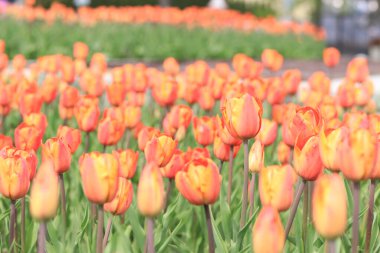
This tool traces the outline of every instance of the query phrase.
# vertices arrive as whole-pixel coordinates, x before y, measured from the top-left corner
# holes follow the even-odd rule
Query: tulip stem
[[[6,115],[1,115],[1,122],[0,129],[0,133],[4,133],[5,131],[4,132],[5,126]]]
[[[16,224],[17,212],[15,204],[15,200],[11,200],[11,202],[10,209],[11,207],[10,216],[10,221],[9,238],[9,243],[11,248],[10,252],[13,253],[14,251],[15,246],[14,244],[16,240],[15,238],[16,236]]]
[[[65,118],[62,123],[63,126],[67,126],[67,120],[68,122],[67,118]]]
[[[302,231],[302,236],[303,242],[304,252],[307,252],[307,241],[306,243],[307,237],[307,232],[308,218],[309,210],[308,212],[309,206],[309,188],[310,184],[309,182],[305,182],[305,186],[303,192],[303,212]]]
[[[60,191],[61,201],[61,211],[63,227],[63,237],[65,237],[66,229],[67,220],[66,217],[66,197],[64,183],[64,178],[63,173],[60,173],[59,176]]]
[[[106,229],[103,241],[103,250],[105,249],[108,241],[112,225],[113,215],[108,219],[108,220]]]
[[[147,226],[146,237],[147,235],[146,241],[147,249],[147,253],[155,253],[154,242],[154,222],[153,218],[149,217],[147,217]]]
[[[166,212],[168,205],[171,192],[173,183],[173,179],[171,178],[170,177],[169,181],[166,194],[164,208],[164,213],[166,213]]]
[[[240,229],[244,227],[246,220],[247,205],[248,189],[248,164],[248,157],[249,153],[248,140],[244,140],[244,179],[243,190],[242,207],[240,225]]]
[[[87,153],[89,150],[90,136],[90,132],[86,132],[85,141],[85,146],[84,153]]]
[[[255,185],[256,173],[254,172],[252,175],[250,186],[250,195],[249,193],[250,199],[250,218],[253,214],[254,207]]]
[[[210,209],[209,205],[204,205],[205,214],[206,218],[207,228],[208,233],[209,249],[209,253],[214,253],[215,251],[215,244],[213,232],[212,223],[211,218]]]
[[[102,253],[103,251],[103,235],[104,217],[104,213],[103,206],[101,205],[99,205],[98,210],[98,221],[97,234],[96,249],[96,253]]]
[[[369,253],[370,251],[371,236],[372,230],[373,215],[374,207],[374,199],[376,184],[376,182],[373,178],[370,183],[369,192],[369,204],[367,220],[366,236],[365,245],[365,253]]]
[[[43,220],[40,224],[39,232],[38,237],[38,246],[37,252],[40,253],[45,253],[46,251],[46,230],[47,232],[46,222],[44,221]]]
[[[106,150],[107,146],[105,145],[103,145],[103,153],[106,153]]]
[[[332,239],[333,240],[329,240],[327,241],[326,250],[327,253],[336,253],[336,240]]]
[[[299,185],[298,187],[296,196],[292,205],[290,214],[286,225],[285,234],[285,238],[289,237],[288,236],[293,223],[298,206],[305,186],[306,182],[305,180],[302,180]]]
[[[222,171],[223,165],[224,164],[223,160],[220,160],[219,172],[221,175]]]
[[[129,129],[127,129],[126,132],[126,138],[125,145],[125,149],[128,149],[129,143],[130,143],[131,133]]]
[[[353,185],[353,193],[354,207],[353,214],[352,233],[352,253],[356,253],[358,252],[359,228],[359,206],[360,202],[359,198],[360,192],[360,186],[359,182],[354,182]]]
[[[229,206],[231,202],[232,187],[233,171],[233,164],[234,160],[233,155],[233,145],[230,145],[229,158],[229,166],[228,183],[228,187],[227,200]]]
[[[21,252],[24,253],[25,253],[25,198],[24,196],[21,200]]]

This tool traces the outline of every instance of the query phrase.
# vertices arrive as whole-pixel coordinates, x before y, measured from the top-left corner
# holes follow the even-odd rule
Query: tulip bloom
[[[0,192],[3,196],[12,200],[16,200],[25,196],[29,190],[30,180],[30,175],[29,168],[28,164],[25,159],[20,156],[0,156]]]
[[[79,84],[82,90],[87,94],[94,97],[98,97],[102,95],[104,89],[104,85],[103,85],[101,76],[96,73],[93,73],[96,71],[92,71],[89,69],[84,71],[81,76],[79,82]]]
[[[252,146],[249,153],[249,170],[252,172],[260,172],[264,165],[264,146],[260,140],[256,140]]]
[[[296,110],[296,114],[292,120],[290,127],[290,131],[292,132],[292,136],[296,138],[298,138],[303,142],[311,136],[318,134],[322,125],[322,120],[319,111],[311,107],[303,107]]]
[[[361,83],[365,81],[368,78],[369,74],[368,61],[366,58],[362,57],[356,57],[349,62],[347,66],[346,73],[346,77],[350,80],[354,82],[358,82]]]
[[[274,143],[276,139],[278,126],[276,122],[266,119],[262,119],[262,123],[261,128],[256,138],[260,140],[264,146],[268,146]]]
[[[310,86],[313,91],[319,92],[325,95],[331,94],[330,93],[330,91],[331,81],[325,73],[321,71],[317,71],[312,74],[308,80],[308,82]]]
[[[267,252],[276,253],[281,253],[283,249],[285,241],[285,234],[284,230],[278,211],[274,208],[270,206],[264,206],[260,212],[253,227],[252,232],[252,241],[253,251],[256,253],[269,253]]]
[[[79,128],[83,131],[88,132],[94,131],[95,130],[98,123],[98,119],[100,114],[100,112],[98,104],[98,99],[92,97],[86,96],[80,99],[76,105],[74,110],[74,114],[76,119],[78,123]]]
[[[185,159],[184,155],[181,151],[177,149],[174,153],[172,158],[166,166],[162,167],[161,168],[161,173],[164,177],[172,179],[174,179],[177,173],[178,172],[183,169],[183,168],[185,165]]]
[[[38,112],[40,113],[31,113],[23,116],[23,120],[27,125],[34,126],[41,130],[43,136],[48,125],[48,122],[45,114]]]
[[[323,164],[320,156],[319,147],[319,137],[316,135],[314,135],[305,140],[299,137],[296,140],[294,148],[294,168],[297,174],[305,180],[314,181],[321,173],[323,168]]]
[[[155,137],[153,137],[146,145],[144,151],[146,159],[148,163],[153,162],[159,167],[162,167],[166,165],[171,159],[175,151],[177,146],[177,141],[166,135],[162,134]]]
[[[317,179],[313,193],[312,200],[312,216],[314,225],[318,233],[327,239],[334,239],[344,234],[347,223],[347,199],[345,186],[341,177],[337,174],[325,174]]]
[[[32,113],[39,113],[42,106],[43,101],[41,96],[40,96],[38,92],[35,92],[31,91],[29,92],[23,92],[25,93],[21,95],[19,99],[19,110],[22,115],[24,115]]]
[[[144,151],[147,143],[155,136],[159,135],[160,133],[158,129],[151,127],[143,127],[138,134],[137,140],[138,142],[138,146],[140,150]]]
[[[75,42],[73,46],[73,54],[74,58],[82,60],[85,60],[87,57],[89,52],[89,48],[85,43],[81,42]]]
[[[79,168],[82,180],[82,184],[83,190],[86,196],[92,203],[101,204],[112,201],[116,194],[118,188],[118,184],[119,164],[117,159],[111,154],[104,154],[97,152],[93,152],[84,154],[80,157],[79,164]]]
[[[71,128],[67,126],[64,126],[60,125],[57,131],[57,137],[63,139],[63,140],[68,146],[69,147],[72,154],[75,152],[81,143],[81,134],[79,130],[77,129]]]
[[[124,118],[123,123],[124,123],[126,128],[131,129],[135,127],[141,120],[141,107],[137,106],[127,105],[125,106],[123,106]]]
[[[113,155],[118,159],[119,163],[119,177],[123,177],[127,179],[131,179],[135,175],[139,154],[139,153],[129,149],[125,149],[127,150],[121,150],[113,151]]]
[[[338,172],[340,170],[339,165],[339,159],[340,154],[338,153],[339,145],[341,145],[342,139],[342,128],[333,129],[329,129],[323,128],[319,135],[319,148],[321,159],[325,167],[333,171],[337,171]]]
[[[276,165],[272,165],[274,166],[265,167],[260,171],[259,185],[260,199],[263,206],[270,205],[276,209],[280,212],[285,211],[290,207],[293,200],[293,174],[292,172],[293,168],[289,165],[280,166]]]
[[[278,161],[282,164],[286,164],[290,162],[291,156],[291,148],[284,142],[282,141],[278,144],[277,149],[277,153]]]
[[[221,139],[224,144],[231,146],[236,146],[241,144],[243,142],[238,138],[236,138],[232,136],[225,125],[223,121],[223,118],[220,118],[218,114],[216,119],[217,123],[217,134]]]
[[[106,87],[106,90],[107,98],[110,104],[114,106],[118,106],[122,104],[125,99],[126,95],[126,88],[124,84],[120,83],[112,83],[112,84]]]
[[[109,146],[114,145],[121,139],[124,133],[124,128],[121,121],[120,123],[119,121],[109,117],[105,117],[99,122],[97,134],[98,139],[100,144]]]
[[[112,201],[108,202],[104,204],[104,210],[109,212],[113,214],[114,215],[121,215],[125,213],[131,204],[132,203],[133,195],[133,187],[131,181],[125,178],[121,177],[118,178],[119,181],[118,184],[118,189],[116,194]]]
[[[332,68],[339,64],[341,54],[340,54],[339,50],[333,47],[328,47],[330,48],[325,48],[323,52],[323,61],[326,66],[330,68]]]
[[[223,120],[225,123],[227,128],[232,136],[243,140],[247,140],[256,136],[259,131],[261,126],[262,110],[262,106],[260,101],[249,95],[246,94],[239,98],[232,98],[227,100],[225,107],[222,108]]]
[[[200,157],[194,159],[185,165],[184,170],[178,172],[175,178],[176,186],[179,191],[191,204],[198,205],[202,205],[213,204],[217,199],[219,195],[220,190],[220,186],[222,178],[220,174],[217,165],[209,158]]]
[[[4,148],[5,147],[11,147],[13,146],[13,142],[11,137],[1,134],[0,135],[0,150]]]
[[[30,203],[30,212],[33,218],[40,220],[44,220],[52,218],[56,215],[57,210],[59,202],[59,180],[58,175],[54,169],[54,163],[49,160],[45,160],[41,165],[34,180],[31,188]]]
[[[163,68],[166,73],[170,75],[174,76],[178,74],[180,70],[180,66],[176,59],[172,57],[167,57],[163,62]]]
[[[302,79],[302,74],[300,70],[298,69],[289,69],[284,72],[282,76],[284,86],[285,86],[286,93],[292,95],[297,93],[298,87]]]
[[[200,145],[205,146],[212,144],[214,140],[214,137],[216,128],[216,124],[214,118],[204,116],[200,118],[194,117],[193,120],[193,131],[195,140],[200,144]]]
[[[261,59],[265,67],[269,69],[274,72],[279,70],[282,67],[284,59],[282,55],[275,50],[273,49],[264,49],[263,53],[262,51]]]
[[[158,83],[153,87],[152,91],[152,95],[155,101],[161,106],[170,106],[174,104],[177,98],[178,84],[174,81],[165,81]]]
[[[230,145],[227,145],[223,143],[220,137],[216,135],[214,139],[213,150],[215,156],[220,160],[226,162],[224,161],[229,161],[230,149]],[[240,145],[238,145],[233,147],[233,157],[235,158],[240,148]]]
[[[55,171],[59,174],[63,173],[69,170],[71,162],[72,154],[71,156],[71,151],[69,147],[64,141],[63,139],[55,137],[56,138],[52,138],[48,139],[42,147],[42,160],[52,160],[54,163],[54,167]]]
[[[140,178],[138,186],[137,195],[137,205],[139,210],[141,214],[148,217],[152,217],[156,216],[161,212],[164,207],[165,197],[164,184],[163,179],[158,167],[155,163],[148,163],[143,169]]]
[[[215,104],[215,100],[212,94],[212,91],[210,87],[206,86],[205,86],[201,88],[199,93],[198,102],[199,106],[204,110],[208,111],[212,110]]]
[[[49,104],[54,101],[56,97],[58,92],[58,88],[59,80],[54,74],[48,74],[45,78],[42,84],[40,89],[40,93],[44,102],[48,104]]]
[[[28,150],[32,149],[36,151],[39,147],[41,144],[42,138],[42,134],[41,130],[34,126],[30,126],[25,123],[21,123],[20,125],[16,127],[14,135],[15,142],[15,146],[20,149],[27,150]]]

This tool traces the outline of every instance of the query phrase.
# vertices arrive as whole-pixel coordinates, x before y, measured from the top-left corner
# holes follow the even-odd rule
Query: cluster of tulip
[[[284,59],[277,51],[265,49],[260,62],[240,53],[233,58],[231,66],[223,62],[212,68],[202,60],[188,65],[183,72],[175,58],[165,59],[161,70],[147,67],[143,64],[130,64],[108,69],[105,56],[100,53],[93,54],[88,65],[88,46],[80,42],[74,44],[73,57],[58,55],[44,56],[28,66],[23,55],[17,55],[9,65],[4,41],[0,41],[0,112],[2,116],[1,129],[5,131],[6,116],[13,110],[21,115],[22,121],[14,130],[14,138],[0,134],[0,193],[11,201],[9,238],[12,252],[16,247],[16,201],[21,198],[21,250],[25,253],[25,199],[31,183],[30,202],[30,215],[41,223],[38,240],[38,252],[45,252],[46,222],[55,216],[61,199],[61,217],[66,228],[66,200],[63,173],[68,173],[74,153],[79,149],[84,132],[84,146],[78,162],[83,191],[91,205],[92,220],[98,223],[96,246],[96,252],[103,252],[111,232],[112,216],[123,215],[131,205],[133,197],[133,179],[138,167],[139,152],[128,148],[129,143],[133,137],[144,157],[137,189],[137,206],[140,213],[146,217],[146,251],[154,252],[154,218],[166,211],[174,183],[180,194],[192,204],[204,206],[208,231],[209,251],[215,252],[211,206],[218,198],[221,190],[223,162],[229,162],[227,200],[229,205],[235,200],[231,197],[234,169],[234,160],[242,144],[244,148],[244,168],[241,206],[240,229],[250,224],[246,217],[256,217],[252,231],[253,252],[282,252],[303,193],[303,228],[302,238],[306,252],[310,252],[306,245],[308,218],[312,219],[316,231],[328,241],[330,252],[335,252],[334,240],[346,232],[347,220],[347,196],[343,176],[353,182],[354,209],[352,231],[352,252],[358,252],[359,182],[371,179],[365,250],[369,253],[373,213],[375,182],[380,177],[379,148],[380,117],[375,112],[375,103],[372,99],[373,85],[369,78],[368,62],[363,58],[355,58],[348,65],[346,78],[335,97],[330,94],[330,78],[322,72],[317,72],[308,79],[308,88],[300,91],[301,105],[284,102],[295,97],[303,74],[297,69],[287,70],[280,74]],[[54,101],[58,102],[59,115],[63,122],[54,138],[50,136],[42,144],[48,125],[57,119],[47,117],[41,110],[43,104],[48,108],[53,108]],[[146,103],[154,116],[161,107],[165,112],[156,126],[144,125],[142,118]],[[324,51],[323,58],[327,67],[332,68],[339,63],[340,54],[335,48],[329,48]],[[265,163],[265,150],[270,146],[277,154],[277,165]],[[98,143],[104,146],[103,152],[92,151],[90,133],[96,131]],[[290,209],[290,214],[285,231],[279,213]],[[195,140],[201,147],[191,148],[184,142],[192,133]],[[104,235],[104,210],[111,214]],[[257,217],[254,211],[255,199],[259,199],[261,209]],[[272,72],[273,77],[266,78],[261,75],[265,67]],[[37,154],[42,143],[39,170]],[[220,109],[221,116],[214,116],[215,109]],[[222,162],[218,168],[212,157]],[[209,150],[209,145],[213,145],[213,157]],[[255,138],[253,145],[249,148],[250,140]],[[188,130],[191,123],[193,131]]]
[[[3,10],[0,7],[0,13],[2,12],[15,18],[30,21],[43,20],[49,23],[59,20],[68,23],[80,23],[86,25],[93,25],[99,22],[130,23],[138,24],[151,23],[170,25],[185,25],[190,28],[195,27],[199,27],[216,30],[223,28],[233,29],[241,31],[264,31],[271,34],[282,34],[286,33],[305,34],[322,41],[325,37],[324,30],[310,23],[305,23],[301,24],[294,22],[281,22],[272,17],[262,18],[258,18],[248,12],[243,14],[233,10],[218,10],[202,7],[189,7],[182,10],[176,7],[164,8],[157,6],[138,6],[116,7],[109,7],[103,6],[95,8],[85,7],[79,7],[77,11],[64,5],[55,2],[48,10],[41,7],[31,7],[35,4],[33,0],[28,0],[29,6],[13,5],[6,6]]]

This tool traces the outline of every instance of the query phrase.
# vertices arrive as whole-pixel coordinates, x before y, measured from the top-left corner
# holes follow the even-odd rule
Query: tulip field
[[[215,252],[219,253],[340,252],[380,252],[379,192],[376,184],[380,174],[380,120],[370,73],[372,66],[364,56],[353,57],[346,67],[346,74],[336,93],[332,94],[330,77],[341,58],[340,51],[333,47],[325,48],[319,56],[325,65],[324,70],[316,69],[312,75],[306,77],[301,69],[284,69],[285,56],[274,49],[265,47],[257,58],[236,52],[229,61],[211,64],[201,59],[183,65],[174,57],[166,57],[158,67],[149,67],[143,62],[110,67],[106,54],[90,50],[89,42],[77,41],[71,46],[69,53],[39,55],[35,60],[29,61],[22,51],[9,54],[8,48],[15,50],[10,41],[0,39],[0,252],[44,253],[69,252],[117,253],[122,252]],[[99,11],[99,21],[106,17]]]

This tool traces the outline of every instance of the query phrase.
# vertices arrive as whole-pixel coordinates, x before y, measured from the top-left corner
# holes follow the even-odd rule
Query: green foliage
[[[242,12],[246,12],[251,13],[256,16],[259,17],[276,16],[276,12],[274,8],[271,7],[270,3],[265,3],[267,4],[261,3],[248,3],[245,1],[227,0],[229,8]]]
[[[151,61],[161,61],[167,57],[172,56],[180,60],[206,59],[229,60],[237,53],[244,53],[250,56],[258,58],[266,47],[278,50],[286,59],[315,59],[320,58],[325,45],[324,41],[318,41],[309,36],[292,34],[274,35],[258,31],[249,33],[224,29],[217,32],[199,28],[190,29],[182,26],[169,26],[153,24],[135,25],[102,23],[89,27],[84,27],[77,24],[64,24],[57,22],[51,25],[40,22],[28,23],[7,18],[0,20],[0,38],[5,39],[7,46],[6,51],[11,57],[22,52],[29,59],[34,59],[42,55],[58,53],[72,55],[72,45],[77,41],[82,41],[88,44],[92,52],[103,52],[111,59],[130,58]]]

